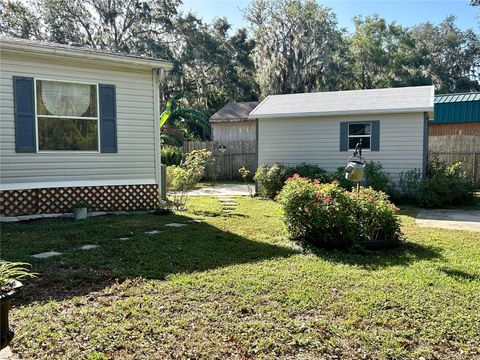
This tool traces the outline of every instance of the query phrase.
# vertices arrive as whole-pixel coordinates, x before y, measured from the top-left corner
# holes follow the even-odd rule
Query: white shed
[[[339,167],[344,165],[361,137],[363,146],[363,154],[367,161],[379,161],[390,175],[393,181],[397,182],[401,172],[413,169],[425,169],[428,147],[428,112],[433,112],[434,86],[429,86],[363,90],[308,93],[268,96],[249,114],[249,118],[257,118],[258,164],[272,164],[276,162],[287,164],[299,164],[304,162],[317,165],[328,171],[334,171]]]
[[[0,160],[0,214],[5,215],[60,212],[69,211],[74,202],[87,202],[94,211],[150,209],[157,205],[160,181],[159,102],[159,89],[163,71],[171,69],[172,65],[162,60],[63,45],[1,37],[0,42],[1,59]]]

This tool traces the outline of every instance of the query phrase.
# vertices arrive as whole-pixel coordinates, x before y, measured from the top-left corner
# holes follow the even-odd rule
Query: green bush
[[[186,154],[185,155],[185,159],[180,166],[173,165],[167,167],[167,186],[173,193],[173,204],[177,209],[185,207],[188,197],[188,191],[193,190],[197,184],[205,174],[205,167],[212,156],[211,152],[206,150],[195,150]]]
[[[286,227],[292,237],[303,239],[314,245],[326,247],[345,248],[360,243],[382,240],[395,241],[400,240],[400,232],[398,220],[395,213],[396,207],[388,201],[388,196],[372,189],[362,189],[359,193],[346,191],[336,182],[323,184],[316,180],[304,179],[297,174],[287,180],[285,185],[278,197],[278,201],[283,205]]]
[[[418,203],[423,190],[422,189],[422,184],[423,180],[421,171],[418,169],[414,169],[401,173],[400,176],[399,185],[400,189],[400,193],[395,195],[401,202],[414,203]]]
[[[327,171],[323,169],[316,165],[304,163],[290,167],[286,169],[286,174],[287,178],[293,176],[294,174],[298,174],[303,177],[311,179],[320,179],[328,174]]]
[[[466,172],[462,170],[462,162],[450,163],[440,159],[437,154],[429,154],[429,161],[425,178],[422,178],[420,170],[414,169],[401,174],[399,183],[401,192],[399,198],[404,201],[410,202],[423,207],[435,208],[453,206],[458,206],[471,204],[474,199],[474,188],[473,183]]]
[[[164,164],[168,166],[176,165],[180,165],[183,156],[182,149],[178,147],[165,145],[161,147],[161,160],[162,164]]]
[[[391,193],[393,189],[389,176],[386,172],[383,171],[383,167],[381,162],[371,162],[366,163],[364,175],[364,183],[365,187],[370,187],[377,191],[381,191],[387,193]]]
[[[274,199],[275,197],[281,190],[283,188],[286,177],[286,169],[284,165],[277,163],[270,167],[266,165],[262,165],[258,167],[254,177],[254,181],[258,183],[260,195],[270,199]]]
[[[400,225],[395,212],[399,210],[390,202],[388,196],[383,192],[374,190],[373,188],[361,188],[359,192],[354,192],[350,193],[354,203],[356,223],[360,227],[359,236],[359,241],[365,242],[372,241],[399,240],[400,236]]]
[[[455,206],[464,205],[472,203],[474,199],[474,189],[473,182],[469,177],[466,172],[462,170],[462,163],[458,162],[450,164],[442,160],[436,154],[430,154],[427,169],[426,178],[422,184],[422,190],[420,194],[420,205],[426,207],[432,207]]]

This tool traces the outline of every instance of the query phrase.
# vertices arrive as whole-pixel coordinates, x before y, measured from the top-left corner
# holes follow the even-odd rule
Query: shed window
[[[362,149],[370,150],[371,146],[371,123],[349,123],[348,126],[348,150],[354,150],[357,144],[361,141],[362,145]]]
[[[89,84],[42,80],[36,80],[36,107],[38,151],[99,151],[99,146],[98,88],[96,84]]]

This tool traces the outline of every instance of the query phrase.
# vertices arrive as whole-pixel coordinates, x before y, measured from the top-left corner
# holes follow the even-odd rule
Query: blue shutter
[[[378,121],[373,121],[371,122],[372,126],[371,133],[371,151],[379,151],[380,135],[380,121],[376,120]]]
[[[36,152],[35,112],[34,79],[27,77],[21,77],[13,76],[14,110],[15,136],[15,144],[16,152],[21,153],[29,153]]]
[[[99,84],[100,122],[100,137],[101,153],[117,153],[117,135],[116,112],[116,90],[114,85]]]
[[[348,151],[348,122],[341,122],[340,125],[340,151]]]

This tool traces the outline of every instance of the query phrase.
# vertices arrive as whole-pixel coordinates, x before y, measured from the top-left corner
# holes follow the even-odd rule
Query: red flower
[[[332,198],[328,197],[323,197],[322,200],[324,204],[327,204],[331,202],[332,200]]]
[[[322,196],[322,195],[319,191],[317,194],[316,192],[316,196],[319,200]]]
[[[315,184],[320,184],[320,181],[318,179],[314,179],[313,182]]]

